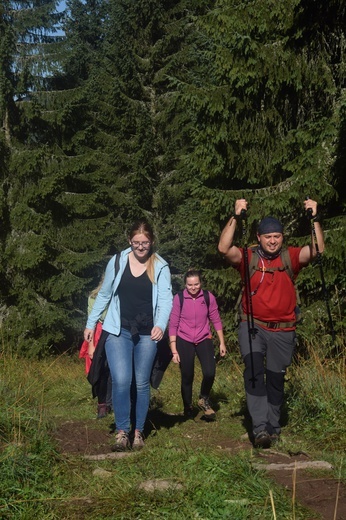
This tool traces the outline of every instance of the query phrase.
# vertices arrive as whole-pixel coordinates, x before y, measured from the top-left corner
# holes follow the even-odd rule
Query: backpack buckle
[[[279,326],[279,322],[269,322],[265,325],[270,329],[277,329]]]

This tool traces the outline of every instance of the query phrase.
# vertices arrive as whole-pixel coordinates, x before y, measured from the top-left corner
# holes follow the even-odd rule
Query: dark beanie
[[[258,227],[258,234],[260,235],[274,233],[283,233],[283,227],[280,221],[273,217],[269,216],[262,219]]]

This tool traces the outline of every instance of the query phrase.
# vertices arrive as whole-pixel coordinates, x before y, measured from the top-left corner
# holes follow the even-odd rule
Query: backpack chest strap
[[[288,268],[287,266],[269,267],[267,267],[263,265],[264,266],[257,266],[253,267],[254,272],[255,271],[259,271],[263,273],[273,273],[276,271],[282,272],[287,270]]]

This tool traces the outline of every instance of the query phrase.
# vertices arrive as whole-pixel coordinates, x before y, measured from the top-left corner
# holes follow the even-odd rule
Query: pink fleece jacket
[[[169,336],[177,336],[189,342],[196,344],[211,336],[210,321],[211,321],[216,331],[221,330],[223,328],[216,300],[213,294],[209,292],[210,302],[208,316],[208,308],[202,290],[198,293],[197,297],[193,298],[186,289],[183,291],[184,303],[180,313],[180,302],[178,293],[174,296],[172,309],[169,322]]]

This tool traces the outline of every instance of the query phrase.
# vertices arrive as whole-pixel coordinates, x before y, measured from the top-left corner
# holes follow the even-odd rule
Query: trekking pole
[[[253,311],[252,304],[252,298],[250,280],[249,266],[248,253],[248,246],[245,239],[244,241],[245,243],[243,248],[244,260],[244,270],[245,292],[246,309],[248,333],[250,354],[251,370],[251,377],[252,387],[255,388],[255,383],[257,380],[254,373],[254,365],[253,356],[252,341],[255,337],[257,330],[254,325]],[[246,221],[247,215],[246,210],[243,209],[241,212],[242,227],[243,239],[246,235]]]
[[[328,292],[326,286],[323,267],[322,256],[321,252],[320,252],[317,240],[316,233],[313,220],[312,209],[308,208],[307,212],[307,216],[311,223],[311,229],[315,244],[317,260],[319,267],[321,279],[322,287],[322,291],[324,299],[326,306],[329,324],[330,332],[333,342],[335,341],[336,333],[334,327],[330,308]],[[306,196],[306,200],[310,199]]]

